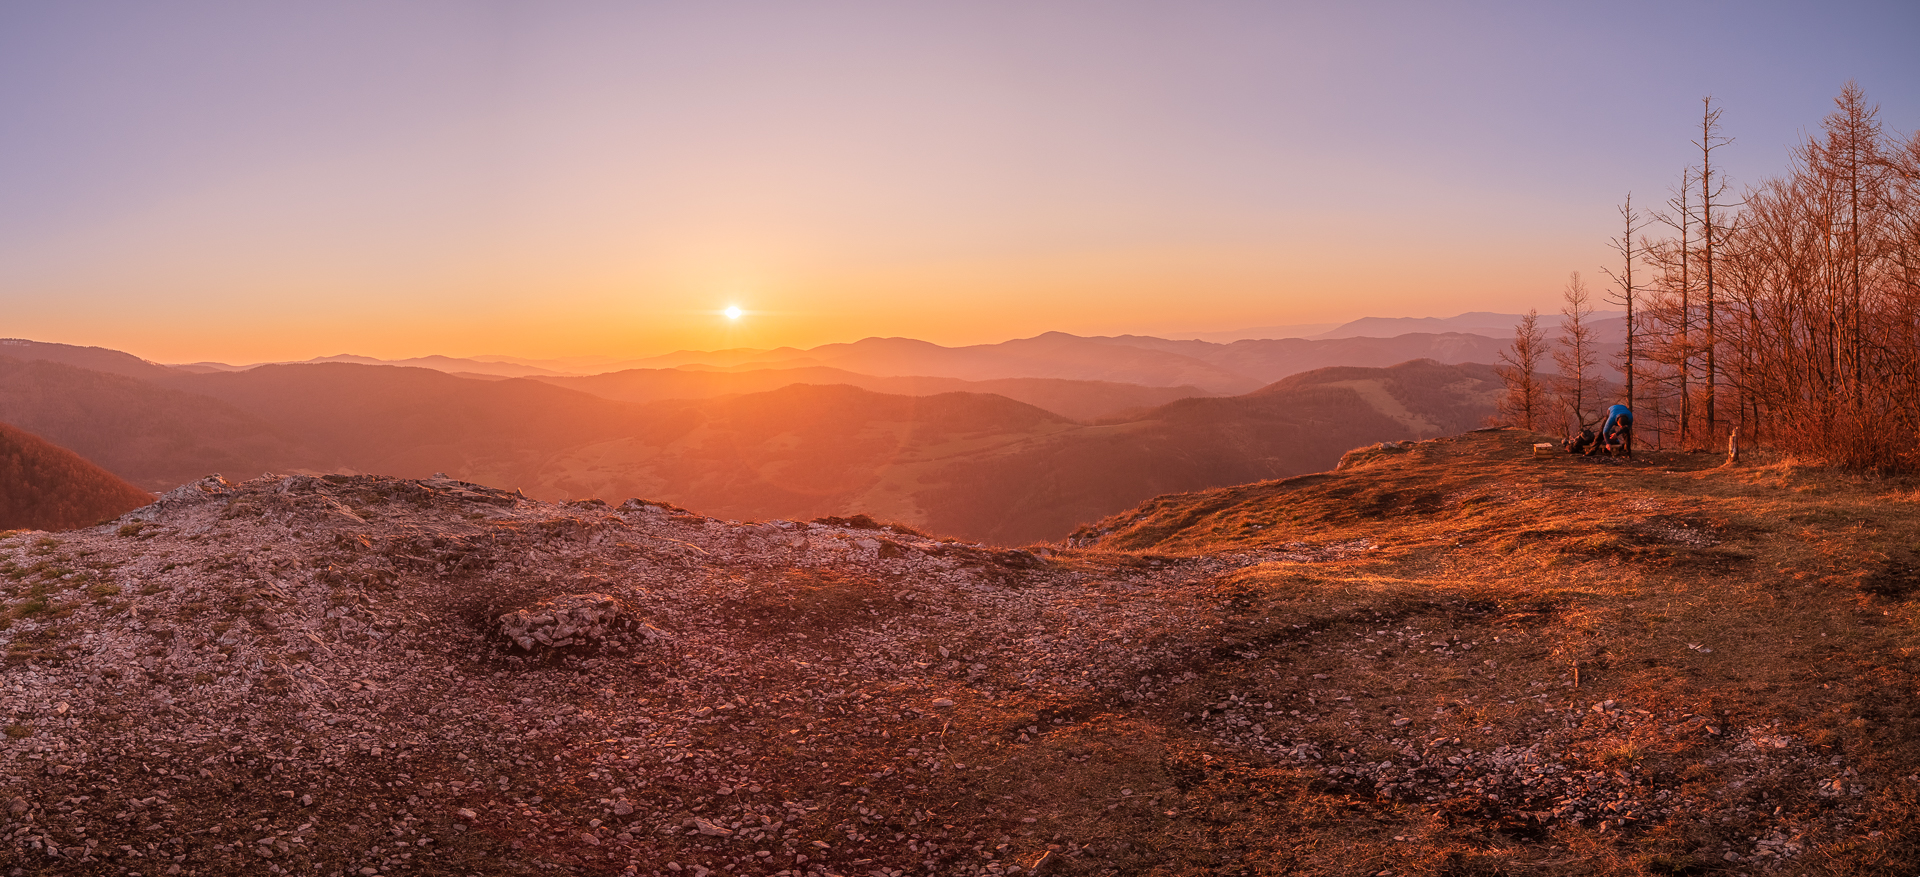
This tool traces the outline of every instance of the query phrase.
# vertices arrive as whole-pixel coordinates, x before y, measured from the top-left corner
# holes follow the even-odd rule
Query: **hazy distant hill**
[[[953,532],[1010,544],[1064,537],[1077,523],[1094,520],[1161,493],[1198,490],[1329,469],[1347,449],[1383,441],[1433,437],[1479,426],[1491,412],[1502,384],[1490,366],[1415,361],[1384,369],[1336,368],[1302,374],[1242,397],[1179,400],[1132,422],[1082,429],[1004,453],[957,462],[919,500],[930,511],[924,525],[937,532]]]
[[[664,499],[711,514],[743,519],[865,513],[945,533],[1011,544],[1062,537],[1074,527],[1164,492],[1200,489],[1326,469],[1356,445],[1456,432],[1479,425],[1490,412],[1500,383],[1490,367],[1422,361],[1385,369],[1335,368],[1296,377],[1242,397],[1182,399],[1126,421],[1084,426],[1000,397],[960,394],[915,398],[879,394],[844,386],[799,386],[719,400],[651,406],[675,410],[674,427],[579,447],[552,456],[528,489],[616,499],[634,495]]]
[[[298,362],[260,363],[249,365],[233,365],[211,362],[190,363],[171,366],[176,370],[199,374],[244,371],[270,364],[281,365],[340,363],[427,368],[446,373],[494,377],[519,377],[581,374],[518,363],[434,355],[397,360],[383,360],[378,358],[349,354],[338,354]]]
[[[79,346],[22,339],[0,339],[0,356],[23,361],[38,361],[53,362],[99,372],[149,380],[161,379],[174,373],[172,369],[123,352],[99,347]]]
[[[1079,419],[1096,418],[1189,395],[1230,395],[1248,392],[1292,374],[1330,366],[1382,367],[1423,357],[1443,363],[1494,362],[1510,341],[1517,315],[1470,313],[1451,318],[1370,318],[1346,324],[1315,338],[1244,339],[1230,342],[1131,335],[1085,337],[1056,332],[998,343],[951,347],[906,338],[872,338],[802,350],[796,348],[687,351],[618,363],[594,359],[547,361],[431,356],[396,361],[344,355],[282,365],[345,362],[367,365],[419,366],[466,377],[532,377],[626,401],[691,398],[776,389],[779,372],[793,372],[794,381],[848,383],[881,392],[921,395],[938,392],[996,392]],[[1011,380],[1079,381],[1155,388],[1139,400],[1113,388],[985,384]],[[1623,339],[1624,321],[1617,316],[1595,315],[1596,344],[1611,350]],[[201,373],[246,370],[214,363],[198,363],[174,368]],[[734,382],[696,376],[718,372],[755,373]],[[1541,324],[1551,340],[1559,315],[1541,315]],[[614,379],[607,376],[623,372],[653,373]],[[887,381],[907,377],[918,383]]]
[[[1511,341],[1468,333],[1436,333],[1412,333],[1389,338],[1357,337],[1324,340],[1296,339],[1246,340],[1223,344],[1194,341],[1179,341],[1137,336],[1104,337],[1083,339],[1088,342],[1159,350],[1200,360],[1221,369],[1259,381],[1262,385],[1311,370],[1336,366],[1384,367],[1417,359],[1430,359],[1443,364],[1474,362],[1493,363]]]
[[[652,404],[653,426],[632,435],[577,447],[552,455],[529,489],[575,496],[595,495],[611,500],[634,496],[664,499],[707,514],[740,519],[801,518],[862,512],[907,523],[925,522],[930,515],[916,500],[929,476],[953,460],[994,453],[1083,427],[1057,415],[1000,396],[960,393],[915,397],[878,394],[850,386],[793,385],[774,391],[713,400]]]
[[[442,471],[492,483],[515,485],[546,455],[570,446],[645,431],[653,421],[636,406],[530,380],[485,381],[454,377],[431,369],[327,363],[304,365],[269,365],[242,372],[175,376],[168,386],[216,399],[300,437],[311,451],[279,465],[285,469],[367,472],[419,477]]]
[[[830,367],[874,376],[933,376],[979,381],[1017,377],[1120,382],[1156,387],[1191,385],[1219,394],[1246,393],[1286,376],[1322,367],[1345,365],[1382,367],[1423,357],[1443,363],[1493,362],[1510,340],[1468,333],[1414,333],[1388,338],[1242,340],[1225,344],[1196,340],[1173,340],[1142,336],[1084,337],[1052,332],[1035,337],[985,345],[950,348],[910,339],[867,339],[849,344],[826,345],[808,350],[737,350],[703,353],[683,351],[649,361],[656,367],[737,371],[806,367]]]
[[[1503,339],[1510,338],[1515,327],[1522,319],[1521,315],[1486,312],[1470,312],[1447,318],[1393,318],[1371,317],[1354,320],[1309,337],[1316,339],[1329,339],[1353,337],[1391,337],[1411,333],[1446,333],[1451,332],[1481,334]],[[1538,326],[1550,330],[1558,326],[1564,318],[1558,311],[1538,314]],[[1588,318],[1593,321],[1624,321],[1624,311],[1597,311]]]
[[[584,377],[537,377],[540,381],[621,401],[648,402],[669,399],[698,399],[737,394],[769,391],[793,384],[842,384],[888,394],[922,396],[953,392],[992,393],[1029,404],[1075,420],[1094,420],[1142,410],[1182,398],[1213,395],[1197,387],[1152,387],[1108,381],[1082,381],[1047,378],[1011,378],[981,381],[919,376],[883,377],[820,366],[810,367],[724,371],[673,369],[636,369]]]
[[[877,376],[930,376],[980,380],[1032,377],[1124,382],[1152,386],[1192,385],[1220,393],[1244,392],[1259,386],[1257,380],[1181,354],[1127,345],[1103,344],[1063,333],[1047,333],[1040,336],[994,344],[951,348],[906,338],[870,338],[851,343],[822,345],[797,356],[754,360],[729,366],[733,369],[824,365]]]
[[[162,491],[215,472],[250,477],[271,468],[293,466],[310,458],[296,439],[264,421],[206,396],[172,389],[148,381],[46,361],[25,362],[0,355],[0,420],[33,432],[148,490]]]
[[[24,430],[0,422],[0,531],[15,529],[61,530],[94,525],[150,503],[154,497],[79,456]]]

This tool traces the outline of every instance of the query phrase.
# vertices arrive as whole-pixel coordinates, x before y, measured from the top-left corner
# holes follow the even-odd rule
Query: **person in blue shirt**
[[[1599,446],[1607,452],[1631,457],[1631,433],[1633,421],[1632,411],[1626,405],[1616,404],[1609,408],[1599,431]]]

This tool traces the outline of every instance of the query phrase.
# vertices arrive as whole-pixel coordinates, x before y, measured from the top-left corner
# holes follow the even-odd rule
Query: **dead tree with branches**
[[[1562,426],[1562,431],[1571,434],[1592,426],[1598,418],[1590,416],[1590,410],[1599,400],[1600,374],[1590,318],[1594,310],[1589,292],[1578,271],[1572,272],[1563,293],[1562,319],[1553,357],[1559,373],[1552,382],[1553,395],[1558,403],[1554,412],[1555,425]]]
[[[1609,303],[1621,306],[1625,309],[1625,339],[1620,359],[1624,382],[1624,404],[1631,408],[1636,408],[1636,346],[1639,336],[1636,314],[1639,290],[1635,281],[1635,266],[1642,258],[1646,243],[1635,238],[1647,224],[1632,207],[1632,196],[1629,192],[1619,209],[1623,225],[1621,237],[1609,241],[1609,246],[1622,258],[1619,272],[1603,266],[1602,270],[1615,285],[1614,293],[1608,297]]]
[[[1516,326],[1513,344],[1499,354],[1501,364],[1496,368],[1504,383],[1506,391],[1498,403],[1498,418],[1506,424],[1534,431],[1545,412],[1546,386],[1538,371],[1539,363],[1547,348],[1539,327],[1537,310],[1530,310]]]

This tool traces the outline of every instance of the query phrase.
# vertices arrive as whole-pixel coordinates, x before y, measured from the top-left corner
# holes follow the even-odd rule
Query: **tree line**
[[[1592,305],[1577,274],[1567,286],[1560,336],[1549,345],[1533,313],[1523,319],[1501,365],[1508,386],[1498,414],[1503,423],[1567,433],[1598,420],[1597,412],[1617,400],[1634,408],[1637,436],[1656,447],[1720,447],[1737,430],[1743,444],[1761,442],[1788,454],[1858,469],[1905,472],[1920,469],[1920,133],[1903,137],[1885,130],[1858,84],[1847,83],[1818,132],[1794,148],[1787,171],[1735,194],[1715,159],[1731,140],[1721,132],[1719,108],[1705,98],[1694,144],[1699,160],[1685,169],[1664,205],[1643,214],[1629,196],[1619,207],[1619,236],[1609,241],[1619,262],[1603,270],[1612,284],[1606,300],[1626,310],[1625,342],[1614,356],[1622,381],[1599,386],[1593,338],[1580,328]],[[1558,374],[1540,373],[1549,354],[1556,360]]]

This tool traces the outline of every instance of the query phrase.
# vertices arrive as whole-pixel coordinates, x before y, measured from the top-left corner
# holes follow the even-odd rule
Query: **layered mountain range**
[[[1324,469],[1355,445],[1446,434],[1482,424],[1500,385],[1489,366],[1504,341],[1466,333],[1211,343],[1132,336],[1093,338],[1051,333],[996,345],[950,348],[907,339],[871,339],[798,351],[724,351],[668,355],[641,367],[585,376],[543,374],[521,377],[459,373],[462,361],[437,361],[441,368],[340,361],[263,365],[240,370],[167,367],[116,351],[14,340],[0,347],[0,420],[41,435],[146,490],[163,491],[212,473],[373,473],[415,478],[444,473],[549,499],[650,497],[740,520],[866,513],[943,533],[1010,544],[1061,538],[1078,525],[1160,493],[1201,489]]]
[[[1207,392],[1241,392],[1305,370],[1332,365],[1386,366],[1419,357],[1443,362],[1488,361],[1509,341],[1521,315],[1471,311],[1451,318],[1365,318],[1338,325],[1289,326],[1157,336],[1082,337],[1058,332],[1004,342],[951,348],[905,338],[873,338],[812,348],[741,348],[711,351],[683,350],[646,358],[579,357],[537,359],[500,355],[465,357],[429,356],[390,360],[344,353],[303,361],[307,364],[331,362],[422,367],[467,376],[559,378],[659,369],[750,371],[829,367],[870,377],[942,377],[976,381],[1012,377],[1132,382],[1154,387],[1207,386],[1208,380],[1221,383]],[[1624,336],[1624,314],[1599,311],[1588,318],[1598,342],[1613,346]],[[255,366],[202,362],[172,366],[192,372],[242,371]],[[1538,316],[1541,330],[1552,333],[1563,318],[1556,313]]]

